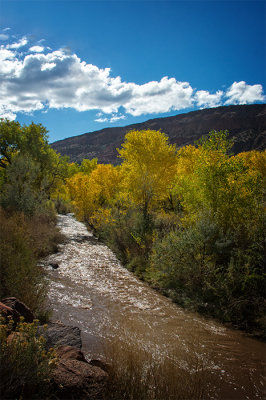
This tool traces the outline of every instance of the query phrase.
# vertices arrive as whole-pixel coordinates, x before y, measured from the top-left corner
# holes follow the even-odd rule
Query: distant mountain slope
[[[230,137],[234,137],[235,143],[233,150],[236,153],[256,149],[261,150],[266,148],[266,104],[255,104],[250,105],[226,106],[190,112],[185,114],[181,114],[171,117],[152,119],[142,123],[129,125],[124,127],[107,128],[58,141],[51,144],[52,148],[56,150],[63,155],[68,155],[71,161],[81,162],[83,158],[92,158],[97,157],[100,163],[108,163],[117,164],[121,161],[117,156],[116,149],[120,147],[126,133],[131,130],[141,130],[145,129],[160,130],[168,135],[171,143],[175,143],[179,147],[189,144],[192,144],[202,136],[207,134],[212,130],[223,130],[227,129],[230,133]]]

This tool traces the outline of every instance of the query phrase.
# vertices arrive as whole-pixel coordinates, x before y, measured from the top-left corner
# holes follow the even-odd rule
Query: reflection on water
[[[75,220],[72,214],[58,216],[58,224],[66,240],[57,253],[43,260],[43,266],[47,269],[50,282],[49,298],[54,313],[53,318],[67,324],[78,326],[82,331],[83,349],[91,358],[104,357],[104,347],[115,340],[124,341],[126,346],[130,339],[137,352],[142,350],[151,355],[155,354],[162,359],[174,353],[180,369],[186,369],[192,375],[195,361],[200,361],[216,386],[211,397],[219,399],[264,399],[263,392],[265,365],[265,344],[246,337],[240,332],[230,330],[211,320],[207,320],[197,314],[187,312],[153,290],[120,265],[117,259],[110,249],[100,242],[86,229],[85,225]],[[55,270],[48,265],[53,262],[59,264],[59,268]]]

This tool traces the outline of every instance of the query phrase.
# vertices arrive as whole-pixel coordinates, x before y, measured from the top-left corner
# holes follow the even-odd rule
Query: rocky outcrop
[[[23,317],[25,322],[29,323],[33,322],[34,318],[35,318],[33,313],[32,312],[25,304],[14,297],[10,297],[2,300],[2,304],[1,308],[3,311],[1,312],[5,312],[3,306],[4,304],[6,308],[6,312],[11,312],[7,309],[12,309],[11,314],[10,314],[15,322],[18,322],[20,317]]]
[[[97,157],[100,163],[107,163],[116,164],[121,163],[121,159],[117,157],[117,148],[121,148],[126,133],[131,130],[160,130],[168,135],[170,142],[176,144],[178,148],[193,143],[203,136],[207,134],[212,130],[228,130],[235,143],[233,152],[237,153],[254,149],[259,150],[265,149],[266,145],[266,104],[254,104],[252,105],[244,105],[226,106],[189,112],[170,117],[153,119],[137,124],[130,125],[123,127],[106,128],[98,131],[87,133],[55,142],[51,144],[51,147],[63,155],[69,156],[71,161],[80,162],[85,158],[91,159]]]
[[[38,329],[38,333],[44,337],[46,341],[46,348],[48,349],[52,347],[55,348],[64,345],[71,346],[79,349],[82,347],[81,334],[79,327],[70,326],[66,326],[60,323],[53,322],[48,324],[47,328],[40,326]]]
[[[104,369],[105,364],[98,360],[93,360],[92,365],[87,361],[81,349],[82,345],[80,328],[72,326],[65,326],[65,324],[52,322],[46,326],[38,326],[37,335],[42,335],[46,341],[45,345],[46,349],[54,348],[57,354],[58,361],[52,375],[51,379],[56,398],[61,399],[73,399],[107,400],[106,393],[107,388],[108,374]],[[4,299],[0,304],[0,314],[5,317],[11,316],[15,323],[19,322],[21,316],[23,316],[25,322],[33,322],[34,316],[30,309],[23,303],[13,297]],[[16,337],[23,335],[19,332],[12,331],[9,335],[7,341],[12,342]]]
[[[49,323],[47,328],[41,327],[38,328],[38,333],[42,335],[46,340],[46,345],[47,350],[52,347],[55,348],[58,357],[58,361],[52,377],[54,388],[57,398],[64,399],[83,399],[98,400],[105,399],[108,375],[104,369],[100,367],[100,363],[98,366],[92,365],[87,361],[81,349],[82,345],[80,328],[72,326],[66,326],[60,323]]]
[[[86,360],[83,353],[79,350],[70,346],[59,346],[56,350],[59,359],[52,376],[55,388],[56,397],[63,399],[82,399],[99,400],[106,399],[106,394],[108,375],[104,370],[98,367],[90,365]]]

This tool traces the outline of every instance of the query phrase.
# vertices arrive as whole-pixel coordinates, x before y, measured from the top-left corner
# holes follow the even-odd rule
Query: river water
[[[58,216],[58,226],[67,239],[60,245],[58,253],[51,255],[41,262],[46,271],[50,283],[49,298],[53,314],[53,320],[59,320],[66,324],[78,326],[82,330],[83,350],[87,357],[104,359],[106,346],[116,339],[123,343],[125,349],[129,346],[135,346],[134,352],[144,351],[159,360],[174,355],[180,369],[185,370],[190,377],[195,373],[195,369],[205,370],[206,398],[230,400],[239,399],[265,399],[265,358],[266,344],[247,337],[240,332],[229,329],[214,321],[208,320],[197,314],[186,311],[174,304],[167,298],[159,294],[124,268],[121,265],[112,251],[86,230],[86,226],[75,219],[72,214]],[[53,269],[49,263],[59,263],[59,269]]]

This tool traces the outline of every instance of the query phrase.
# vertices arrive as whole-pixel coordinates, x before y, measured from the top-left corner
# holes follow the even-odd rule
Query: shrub
[[[55,214],[51,212],[49,213],[44,213],[35,215],[28,219],[28,227],[31,245],[33,249],[34,254],[37,258],[44,257],[49,254],[56,252],[59,244],[63,241],[63,236],[58,229],[56,225],[56,218]]]
[[[34,311],[40,309],[44,301],[46,290],[46,286],[42,277],[41,270],[36,267],[36,258],[31,244],[26,220],[24,214],[14,214],[10,217],[1,210],[0,217],[1,226],[0,237],[1,241],[0,256],[1,275],[0,292],[0,297],[12,296],[17,297],[26,304]]]
[[[0,252],[0,297],[14,296],[22,301],[36,313],[42,312],[47,290],[47,284],[40,268],[36,265],[38,257],[47,255],[48,253],[56,250],[57,245],[62,239],[55,225],[55,217],[50,214],[42,214],[31,217],[27,217],[22,213],[15,213],[9,214],[0,209],[0,225],[1,223],[0,238],[1,243]]]
[[[144,217],[142,212],[133,208],[129,208],[126,210],[115,208],[113,208],[107,222],[102,221],[99,231],[100,238],[107,242],[107,243],[117,255],[124,265],[132,271],[136,273],[139,277],[143,277],[145,271],[148,265],[149,257],[152,246],[153,238],[153,215],[149,214]]]
[[[257,226],[243,227],[235,231],[224,232],[218,222],[206,212],[192,225],[177,229],[162,237],[158,237],[154,244],[151,260],[151,266],[147,269],[146,277],[152,285],[160,288],[180,304],[191,307],[195,310],[207,313],[225,321],[229,321],[246,330],[257,330],[256,334],[262,334],[265,322],[263,316],[265,312],[265,267],[263,258],[264,240],[263,219],[257,222]],[[242,238],[243,229],[245,233]]]
[[[56,363],[55,351],[51,349],[47,352],[44,347],[45,341],[42,336],[36,337],[37,327],[37,320],[30,324],[22,321],[18,324],[15,331],[10,334],[10,329],[13,324],[11,319],[7,325],[2,317],[0,323],[0,392],[1,398],[8,399],[12,399],[16,398],[23,399],[33,398],[38,399],[47,397],[50,390],[50,385],[51,373]]]

